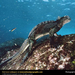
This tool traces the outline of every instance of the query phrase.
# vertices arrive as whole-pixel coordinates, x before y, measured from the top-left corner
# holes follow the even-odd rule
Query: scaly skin
[[[13,56],[0,64],[1,67],[3,65],[14,60],[21,55],[24,51],[27,52],[24,58],[23,59],[21,64],[19,65],[21,65],[28,56],[28,54],[32,51],[32,47],[36,42],[37,38],[38,40],[39,38],[49,34],[50,38],[50,45],[52,48],[54,38],[54,34],[60,30],[64,24],[68,23],[69,21],[70,23],[70,19],[71,20],[69,16],[63,16],[65,17],[60,17],[62,18],[55,20],[57,21],[46,21],[39,24],[33,28],[29,34],[28,39],[25,40],[20,49],[18,53],[17,53]],[[27,51],[27,49],[29,46],[29,51]]]

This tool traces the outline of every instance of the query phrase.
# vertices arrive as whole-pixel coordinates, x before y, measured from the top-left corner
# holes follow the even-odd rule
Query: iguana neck
[[[63,28],[61,27],[65,24],[64,23],[59,21],[60,22],[56,22],[59,24],[56,25],[60,28]]]

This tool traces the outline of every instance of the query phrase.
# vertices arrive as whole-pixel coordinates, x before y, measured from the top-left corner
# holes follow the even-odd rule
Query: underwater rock
[[[43,41],[38,45],[34,45],[33,50],[33,51],[29,56],[25,62],[24,62],[22,66],[19,66],[25,54],[26,53],[24,53],[15,60],[11,62],[5,66],[4,66],[0,69],[5,70],[75,70],[75,34],[70,34],[72,35],[66,35],[62,36],[58,35],[60,36],[54,38],[54,45],[58,47],[56,47],[50,48],[49,38],[48,38]],[[7,54],[6,55],[3,59],[6,60]],[[8,52],[9,54],[13,52]],[[16,51],[16,50],[17,49],[13,50]]]
[[[16,38],[18,39],[13,39],[11,40],[0,44],[0,57],[4,55],[7,51],[13,50],[19,48],[20,48],[20,47],[24,41],[26,39],[20,38]]]

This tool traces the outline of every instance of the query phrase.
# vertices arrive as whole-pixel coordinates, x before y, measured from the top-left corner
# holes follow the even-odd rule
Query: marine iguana
[[[17,58],[19,56],[25,51],[26,53],[25,57],[23,59],[21,65],[27,57],[28,55],[32,50],[32,48],[38,38],[39,39],[41,37],[49,34],[50,40],[50,44],[52,48],[54,38],[54,34],[60,30],[64,24],[68,23],[69,21],[70,23],[70,19],[71,20],[69,16],[65,16],[63,17],[62,17],[58,19],[55,21],[46,21],[42,22],[34,27],[29,34],[28,38],[25,40],[20,49],[19,52],[14,55],[5,61],[1,63],[0,62],[0,67],[5,64],[10,62]],[[27,48],[29,47],[29,49],[27,52]]]

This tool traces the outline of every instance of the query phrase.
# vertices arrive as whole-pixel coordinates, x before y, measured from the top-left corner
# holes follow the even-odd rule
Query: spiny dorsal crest
[[[53,21],[44,21],[40,23],[36,26],[38,26],[43,24],[47,24],[51,22],[55,22]]]

